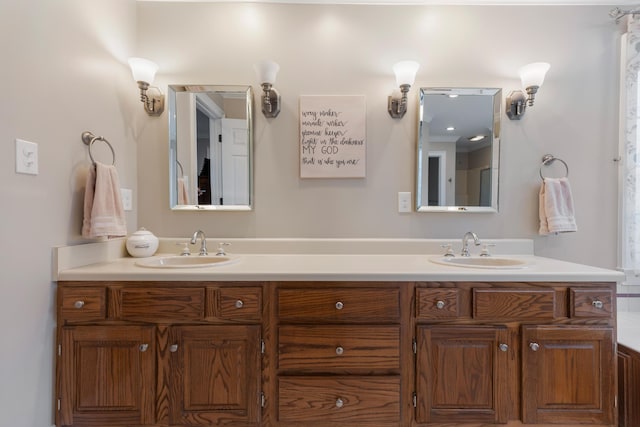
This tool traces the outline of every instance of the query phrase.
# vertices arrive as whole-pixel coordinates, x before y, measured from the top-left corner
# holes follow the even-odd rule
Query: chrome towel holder
[[[96,163],[94,159],[91,151],[93,144],[97,141],[102,141],[107,144],[111,151],[113,160],[112,161],[112,165],[115,165],[115,159],[116,161],[115,153],[114,149],[107,139],[101,136],[96,136],[92,133],[88,131],[84,131],[81,136],[83,143],[88,146],[89,156],[91,160],[94,165]]]
[[[568,177],[569,173],[569,168],[566,162],[563,160],[550,154],[547,154],[542,157],[542,164],[540,165],[539,172],[541,179],[544,180],[545,176],[543,175],[542,170],[544,166],[548,166],[550,165],[557,160],[557,161],[561,162],[564,166],[566,171],[564,177],[564,178]]]

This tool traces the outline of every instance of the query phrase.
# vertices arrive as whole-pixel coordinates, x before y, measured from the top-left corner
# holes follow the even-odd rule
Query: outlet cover
[[[122,188],[120,189],[121,193],[121,198],[124,212],[125,211],[132,211],[132,207],[133,203],[132,198],[132,190],[130,189]]]
[[[38,175],[38,144],[19,139],[15,139],[16,155],[16,173],[35,175]]]
[[[402,213],[406,213],[411,212],[411,192],[399,192],[398,195],[398,212]]]

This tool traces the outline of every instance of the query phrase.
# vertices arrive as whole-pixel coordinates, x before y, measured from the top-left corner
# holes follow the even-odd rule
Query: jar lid
[[[131,234],[134,235],[153,235],[153,233],[148,230],[147,230],[143,227],[140,228],[140,229],[133,233]]]

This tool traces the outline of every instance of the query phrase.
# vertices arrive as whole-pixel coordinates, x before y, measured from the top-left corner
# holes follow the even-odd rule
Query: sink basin
[[[494,269],[517,269],[526,268],[530,263],[525,260],[513,258],[492,256],[486,257],[449,257],[437,256],[439,257],[430,258],[430,261],[438,264],[454,266],[460,267]]]
[[[191,268],[216,266],[228,264],[234,261],[234,258],[227,256],[199,256],[170,256],[147,258],[136,261],[135,264],[141,267],[154,268]]]

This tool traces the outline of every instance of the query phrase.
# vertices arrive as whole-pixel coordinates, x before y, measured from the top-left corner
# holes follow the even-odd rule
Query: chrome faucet
[[[206,240],[205,233],[201,230],[197,230],[193,235],[190,242],[192,244],[196,244],[197,239],[200,235],[201,241],[201,247],[199,253],[199,255],[203,256],[204,255],[208,255],[206,244]]]
[[[462,247],[461,256],[465,257],[469,257],[470,255],[468,245],[469,239],[473,239],[475,246],[479,246],[481,243],[476,233],[470,231],[465,233],[462,239]]]

